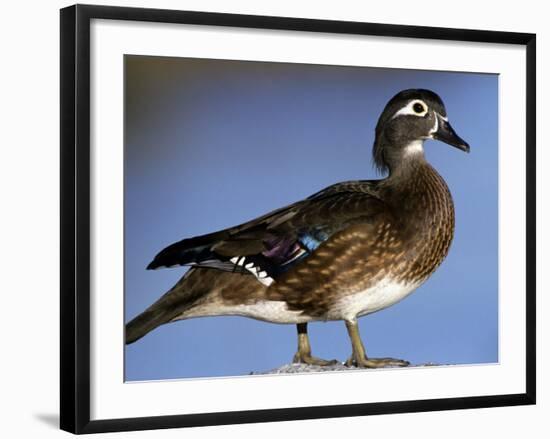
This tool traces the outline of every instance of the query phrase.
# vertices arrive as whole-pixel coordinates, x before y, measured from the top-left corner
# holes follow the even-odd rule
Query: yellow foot
[[[409,362],[404,360],[391,358],[371,358],[361,357],[357,358],[353,355],[345,362],[346,366],[354,366],[364,368],[373,368],[396,367],[405,367],[410,365]]]
[[[318,358],[309,354],[297,352],[293,358],[293,363],[302,363],[312,365],[325,366],[337,364],[339,362],[336,360],[326,360]]]

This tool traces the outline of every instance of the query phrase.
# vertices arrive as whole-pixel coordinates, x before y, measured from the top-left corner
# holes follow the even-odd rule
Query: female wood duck
[[[149,265],[148,269],[186,265],[191,267],[172,289],[126,326],[126,343],[134,342],[161,324],[201,316],[238,315],[275,323],[298,324],[298,349],[293,361],[321,365],[332,363],[312,356],[306,324],[312,321],[344,320],[351,340],[352,354],[345,364],[369,368],[409,365],[407,361],[390,358],[368,358],[358,331],[357,317],[381,310],[402,300],[426,280],[441,263],[447,254],[453,237],[454,223],[453,201],[445,181],[425,159],[423,151],[424,139],[438,139],[469,153],[469,145],[457,135],[449,123],[443,102],[433,91],[420,89],[401,91],[388,102],[377,124],[373,155],[375,165],[389,176],[385,179],[352,181],[335,184],[307,198],[240,225],[205,235],[182,240],[163,249]]]

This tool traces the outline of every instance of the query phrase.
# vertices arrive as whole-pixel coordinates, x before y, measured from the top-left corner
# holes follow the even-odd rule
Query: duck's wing
[[[147,269],[187,265],[214,268],[227,271],[235,271],[255,275],[261,281],[268,283],[312,254],[319,245],[336,233],[352,225],[368,221],[386,209],[385,204],[377,197],[375,182],[365,181],[350,181],[331,186],[306,199],[276,210],[246,223],[209,234],[182,240],[171,245],[160,252],[149,265]]]

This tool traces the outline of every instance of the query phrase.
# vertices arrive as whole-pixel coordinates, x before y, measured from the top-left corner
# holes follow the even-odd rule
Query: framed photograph
[[[535,34],[179,11],[78,5],[61,9],[61,428],[73,434],[535,404]]]

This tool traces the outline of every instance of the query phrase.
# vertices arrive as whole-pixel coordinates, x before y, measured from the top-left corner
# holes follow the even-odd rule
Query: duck
[[[125,344],[133,343],[161,325],[191,318],[219,316],[241,316],[271,323],[296,325],[298,346],[292,362],[321,366],[333,365],[337,360],[324,360],[313,355],[308,334],[308,323],[322,321],[344,321],[351,344],[351,355],[343,364],[360,368],[400,367],[410,365],[408,361],[391,357],[377,358],[368,356],[359,331],[358,318],[382,310],[399,302],[421,286],[435,271],[447,256],[453,239],[455,220],[453,199],[444,178],[428,163],[424,153],[424,142],[429,139],[443,142],[467,153],[471,148],[455,131],[449,121],[444,103],[435,92],[425,89],[408,89],[399,92],[388,101],[376,125],[372,156],[375,167],[386,177],[381,179],[345,181],[331,185],[306,198],[275,210],[239,225],[178,241],[161,250],[147,266],[149,270],[173,267],[190,267],[179,281],[149,307],[125,325]]]

